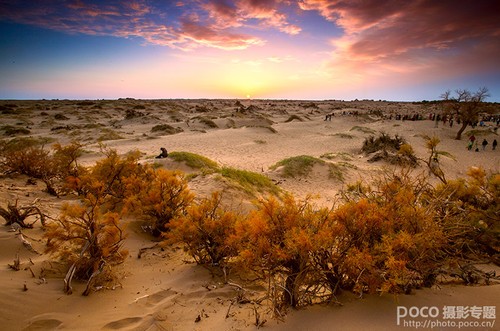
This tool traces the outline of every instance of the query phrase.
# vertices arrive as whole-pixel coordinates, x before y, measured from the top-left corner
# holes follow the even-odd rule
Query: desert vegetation
[[[447,282],[470,284],[497,282],[498,276],[476,267],[479,262],[499,265],[500,242],[499,237],[500,176],[496,170],[471,167],[464,176],[450,175],[446,165],[457,158],[442,145],[443,136],[429,134],[397,135],[382,132],[375,119],[371,127],[363,117],[346,117],[340,132],[359,131],[359,137],[346,133],[315,132],[312,139],[325,139],[325,146],[311,154],[301,146],[302,136],[287,132],[285,125],[309,125],[313,120],[302,114],[296,117],[282,110],[275,122],[276,127],[238,125],[239,116],[252,124],[261,108],[242,106],[231,119],[236,123],[231,129],[210,126],[208,111],[214,112],[210,105],[193,103],[193,128],[182,131],[167,124],[142,123],[144,132],[131,134],[135,145],[143,133],[156,133],[164,136],[153,141],[149,150],[128,150],[121,138],[112,137],[109,146],[68,140],[74,137],[64,136],[65,142],[36,137],[10,136],[0,141],[0,169],[5,179],[19,178],[26,183],[38,180],[46,186],[30,186],[29,195],[36,187],[50,194],[58,209],[22,195],[29,190],[4,195],[10,199],[0,206],[0,214],[6,224],[26,233],[39,230],[43,239],[38,243],[54,265],[62,266],[58,276],[64,293],[72,294],[77,280],[82,294],[88,295],[98,290],[121,287],[123,269],[131,260],[127,250],[131,235],[149,243],[139,250],[138,256],[152,264],[182,252],[183,264],[196,264],[209,270],[218,287],[236,287],[239,296],[230,305],[252,303],[256,320],[259,308],[282,320],[289,309],[322,303],[339,303],[343,292],[360,296],[386,293],[399,294]],[[267,170],[260,162],[245,169],[235,166],[209,143],[197,148],[209,134],[199,129],[207,128],[237,132],[249,135],[237,148],[242,148],[240,163],[253,163],[253,148],[272,148],[275,139],[294,138],[292,151],[277,155]],[[116,109],[117,116],[145,118],[152,105],[142,107],[123,101],[122,109]],[[320,184],[333,190],[328,205],[317,203],[316,196],[304,193],[306,187]],[[189,151],[172,150],[168,144],[178,143],[170,133],[197,135]],[[153,159],[153,150],[165,143],[169,150],[168,159]],[[273,138],[257,139],[252,130],[273,129]],[[325,126],[321,112],[332,110],[319,103],[306,108],[320,113],[321,125]],[[78,128],[91,130],[99,138],[104,125],[89,127],[80,122]],[[338,150],[336,143],[346,140],[360,143]],[[156,255],[145,256],[144,250],[154,249]],[[62,109],[46,110],[54,120],[54,110],[62,114]],[[22,271],[18,257],[14,268]],[[239,204],[236,197],[243,197],[245,205]],[[7,110],[19,113],[19,109],[9,106]],[[285,189],[296,185],[294,194]],[[75,114],[64,112],[66,117],[73,118]],[[190,169],[186,173],[170,169]],[[163,269],[161,278],[171,271]],[[83,134],[69,128],[77,136]],[[208,284],[207,291],[215,290]]]
[[[267,295],[279,317],[287,306],[295,307],[325,301],[332,301],[340,290],[353,291],[361,295],[366,292],[408,293],[414,288],[433,285],[439,274],[447,272],[446,266],[457,260],[465,261],[475,254],[498,260],[498,204],[500,178],[498,174],[487,174],[483,169],[470,169],[469,178],[445,182],[433,188],[424,175],[414,176],[409,169],[385,174],[371,184],[361,183],[348,185],[334,209],[316,208],[311,199],[299,200],[288,194],[263,195],[255,204],[255,209],[247,213],[230,210],[223,206],[220,193],[214,192],[211,197],[195,203],[195,196],[189,189],[182,173],[138,163],[138,152],[133,152],[120,156],[113,150],[103,148],[104,157],[91,167],[78,166],[81,145],[75,143],[67,146],[55,145],[50,153],[42,149],[35,153],[29,148],[23,150],[21,160],[33,161],[41,155],[45,158],[50,156],[56,167],[57,177],[65,180],[66,194],[71,190],[78,195],[77,201],[63,204],[59,218],[44,222],[48,253],[66,264],[65,292],[72,292],[71,281],[74,276],[87,281],[85,295],[89,294],[93,285],[112,279],[112,266],[125,262],[126,252],[122,247],[125,237],[126,215],[142,218],[153,235],[165,237],[166,243],[182,243],[197,263],[214,265],[253,273],[262,281],[267,282]],[[235,180],[244,187],[250,185],[272,188],[270,180],[244,171],[222,167],[218,171],[222,176]],[[280,162],[291,175],[301,174],[320,159],[303,156]],[[15,221],[5,209],[1,214],[9,224],[15,222],[24,227],[32,227],[23,220],[34,213],[43,214],[34,206],[17,208],[16,203],[7,209],[22,211]],[[214,162],[201,156],[179,153],[177,159],[193,163],[194,167],[217,169]],[[364,149],[383,143],[405,146],[401,140],[383,136],[379,141],[370,139],[363,145]],[[24,169],[21,161],[16,171],[45,179],[48,168]],[[427,138],[431,157],[436,156],[438,140]]]

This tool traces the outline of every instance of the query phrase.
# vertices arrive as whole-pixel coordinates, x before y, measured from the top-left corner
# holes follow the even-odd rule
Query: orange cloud
[[[405,1],[384,1],[370,0],[364,1],[318,0],[300,0],[299,7],[303,10],[315,10],[326,19],[344,30],[344,36],[330,40],[333,50],[325,68],[334,75],[350,76],[366,81],[388,76],[401,78],[411,73],[413,79],[425,80],[442,79],[442,77],[456,77],[467,72],[486,72],[493,69],[498,71],[500,67],[500,28],[497,11],[489,0],[480,0],[460,5],[452,1],[417,0],[409,2]],[[485,48],[492,54],[485,54]]]
[[[5,1],[0,5],[0,19],[46,28],[69,33],[80,33],[92,35],[109,35],[123,37],[140,37],[149,43],[187,50],[203,46],[229,50],[236,49],[243,49],[255,45],[261,45],[265,42],[260,38],[246,34],[237,32],[232,29],[241,25],[240,21],[246,20],[238,10],[231,12],[225,9],[222,1],[209,1],[206,6],[200,6],[198,2],[179,1],[173,4],[171,8],[183,8],[182,14],[169,15],[168,3],[140,0],[128,2],[122,1],[109,1],[101,3],[90,3],[78,0],[68,2],[61,0],[37,2]]]

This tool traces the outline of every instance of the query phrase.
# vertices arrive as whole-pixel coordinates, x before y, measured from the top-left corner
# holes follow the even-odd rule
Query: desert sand
[[[169,152],[182,151],[200,154],[222,165],[265,174],[282,188],[300,198],[313,194],[319,206],[332,206],[339,191],[349,182],[369,179],[390,165],[383,162],[370,163],[360,150],[364,138],[382,132],[401,135],[414,149],[419,158],[429,157],[422,136],[439,136],[439,149],[448,152],[456,158],[442,158],[440,162],[448,178],[464,177],[469,167],[476,166],[498,173],[500,166],[499,150],[492,150],[491,142],[499,136],[493,131],[495,124],[487,122],[485,127],[478,128],[475,135],[490,142],[485,151],[467,151],[466,146],[468,127],[461,141],[453,139],[459,127],[428,120],[428,114],[441,111],[436,104],[377,101],[365,101],[213,100],[144,100],[122,99],[87,101],[55,100],[33,101],[2,101],[0,134],[6,139],[15,136],[45,137],[64,144],[76,140],[85,144],[84,164],[91,165],[102,156],[99,152],[99,141],[123,154],[134,149],[142,152],[141,162],[156,162],[168,169],[178,169],[188,173],[196,171],[169,158],[158,160],[154,158],[164,146]],[[61,267],[44,254],[43,231],[38,221],[33,229],[23,230],[24,237],[33,245],[34,251],[27,250],[16,230],[4,226],[0,227],[0,326],[5,330],[256,330],[253,304],[230,304],[237,294],[237,289],[206,268],[198,265],[178,246],[165,249],[150,249],[137,259],[139,249],[153,245],[152,237],[143,231],[139,220],[128,220],[126,247],[131,255],[119,269],[120,282],[108,289],[98,289],[88,297],[80,296],[85,286],[75,282],[74,295],[64,295]],[[257,307],[262,319],[266,319],[263,330],[396,330],[406,328],[396,323],[396,306],[497,306],[500,295],[500,285],[480,286],[466,286],[458,284],[445,284],[428,289],[418,290],[410,295],[370,295],[360,298],[344,293],[336,304],[315,306],[290,311],[283,320],[273,319],[264,305]],[[0,177],[0,202],[4,207],[9,200],[29,203],[37,199],[44,212],[56,217],[61,204],[71,197],[56,198],[44,192],[43,182],[28,186],[26,176],[7,175]],[[285,178],[270,167],[282,159],[300,155],[319,157],[328,155],[345,165],[342,178],[329,178],[326,169],[317,166],[307,177]],[[189,181],[189,188],[199,197],[206,197],[214,190],[223,190],[228,203],[237,206],[248,206],[254,197],[212,176],[197,176]],[[395,114],[409,115],[422,114],[423,121],[395,120]],[[22,269],[16,272],[9,267],[18,252]],[[469,330],[492,330],[496,327],[465,328]],[[257,295],[262,288],[247,289]],[[425,172],[427,168],[420,166],[414,171]],[[334,114],[329,122],[325,120],[326,114]],[[483,267],[499,271],[494,265]],[[442,327],[436,329],[451,330],[455,328]]]

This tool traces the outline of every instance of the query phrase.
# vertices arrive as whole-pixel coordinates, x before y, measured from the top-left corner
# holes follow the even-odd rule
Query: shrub
[[[151,132],[156,133],[158,132],[166,134],[174,134],[184,131],[180,128],[175,128],[167,124],[160,124],[152,127]]]
[[[366,127],[360,126],[355,126],[351,128],[350,131],[359,131],[363,133],[370,134],[375,134],[375,130]]]
[[[205,157],[194,153],[186,152],[169,152],[169,158],[173,159],[178,162],[184,162],[188,166],[195,169],[199,169],[205,172],[213,172],[219,169],[219,167],[217,163]]]
[[[278,187],[267,176],[257,173],[249,171],[243,170],[227,167],[222,167],[219,172],[222,176],[229,179],[237,184],[241,187],[247,192],[252,194],[256,190],[260,192],[269,192],[275,194],[277,194],[279,191]]]
[[[277,313],[287,306],[295,307],[303,303],[303,296],[299,293],[307,278],[308,264],[315,227],[318,211],[316,213],[308,201],[298,202],[291,196],[287,194],[281,202],[272,197],[258,202],[256,210],[250,213],[245,221],[238,223],[236,229],[234,237],[230,238],[230,242],[239,248],[239,261],[245,268],[255,272],[265,279],[269,279],[268,293],[273,301],[273,305]]]
[[[164,232],[168,231],[168,225],[170,221],[178,217],[185,215],[187,207],[192,203],[194,196],[188,189],[187,182],[180,172],[161,169],[154,170],[150,168],[136,176],[132,176],[126,180],[127,186],[127,195],[126,204],[127,210],[134,210],[134,213],[142,216],[149,224],[153,234],[157,236]]]
[[[187,209],[186,214],[171,220],[168,225],[170,231],[165,234],[168,243],[175,243],[180,242],[185,244],[188,253],[195,259],[198,264],[204,264],[209,263],[215,265],[219,265],[227,258],[236,255],[234,250],[226,243],[227,239],[234,234],[235,228],[235,223],[239,220],[239,215],[222,207],[221,204],[222,197],[218,192],[214,192],[210,198],[204,199],[199,203],[190,205]]]
[[[19,139],[14,139],[0,143],[0,169],[7,173],[13,173],[24,174],[34,178],[41,179],[46,185],[47,193],[58,196],[58,192],[55,186],[57,182],[61,179],[61,168],[60,159],[51,154],[49,150],[45,149],[45,144],[35,139],[27,138],[21,138]]]
[[[38,215],[40,218],[42,225],[45,225],[45,216],[37,206],[33,204],[31,205],[18,207],[18,200],[13,204],[8,202],[7,208],[0,207],[0,214],[6,221],[5,225],[7,226],[17,224],[22,228],[32,228],[37,219],[31,223],[25,223],[25,221],[28,217]]]
[[[49,151],[46,150],[43,142],[32,138],[16,138],[9,140],[4,140],[0,142],[0,155],[1,157],[0,166],[2,170],[7,173],[15,173],[24,174],[32,177],[41,179],[44,173],[50,171],[47,167],[49,156]]]
[[[213,121],[212,120],[205,117],[200,117],[198,118],[201,123],[209,127],[210,128],[218,128],[218,125]]]
[[[119,211],[123,205],[123,201],[126,197],[127,192],[126,179],[142,173],[143,167],[138,163],[140,152],[136,151],[130,152],[123,156],[118,155],[117,150],[104,150],[105,157],[97,162],[93,167],[86,169],[80,168],[77,176],[69,176],[66,181],[68,188],[73,190],[84,196],[91,194],[100,200],[103,205],[109,210]]]
[[[315,164],[325,164],[325,161],[311,156],[305,155],[301,155],[285,159],[278,162],[274,165],[269,168],[275,170],[279,167],[283,167],[282,174],[285,177],[289,177],[294,178],[298,176],[305,176],[309,174]]]
[[[6,136],[25,135],[27,135],[31,133],[31,131],[30,130],[26,128],[16,127],[8,125],[3,127],[2,128]]]
[[[385,160],[393,164],[404,165],[415,167],[418,162],[411,145],[407,144],[403,138],[396,135],[393,138],[383,132],[377,137],[371,136],[365,139],[362,146],[361,151],[370,156],[369,162],[373,162],[381,160]]]
[[[102,141],[117,140],[124,139],[124,137],[122,136],[117,132],[108,128],[102,128],[101,130],[101,134],[97,139],[97,141],[102,142]]]
[[[405,142],[403,138],[396,135],[392,138],[388,135],[382,132],[378,137],[370,136],[364,140],[363,145],[361,149],[363,153],[369,154],[380,151],[380,150],[391,151],[397,152],[400,148]]]
[[[73,293],[71,283],[74,276],[79,279],[88,281],[83,295],[89,295],[94,284],[100,284],[113,275],[112,267],[123,262],[128,254],[122,248],[124,233],[119,224],[119,214],[112,212],[101,212],[102,200],[89,193],[81,204],[64,204],[61,216],[54,221],[47,224],[47,230],[44,236],[47,240],[46,252],[54,256],[69,266],[65,279],[64,291],[69,294]]]
[[[462,257],[487,255],[496,264],[500,264],[500,225],[497,218],[500,213],[500,174],[496,173],[487,174],[482,168],[473,167],[468,170],[468,178],[451,180],[437,187],[434,199],[439,200],[440,206],[436,209],[440,223],[446,230],[448,240],[453,252],[459,252]]]
[[[302,122],[305,120],[300,117],[301,116],[296,115],[292,115],[284,122],[286,123],[294,121],[292,120],[297,120],[301,122]]]

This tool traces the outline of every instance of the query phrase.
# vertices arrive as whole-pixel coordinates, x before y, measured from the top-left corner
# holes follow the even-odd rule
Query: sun
[[[250,93],[249,95],[248,93],[246,96],[247,99],[250,99],[251,97]]]

